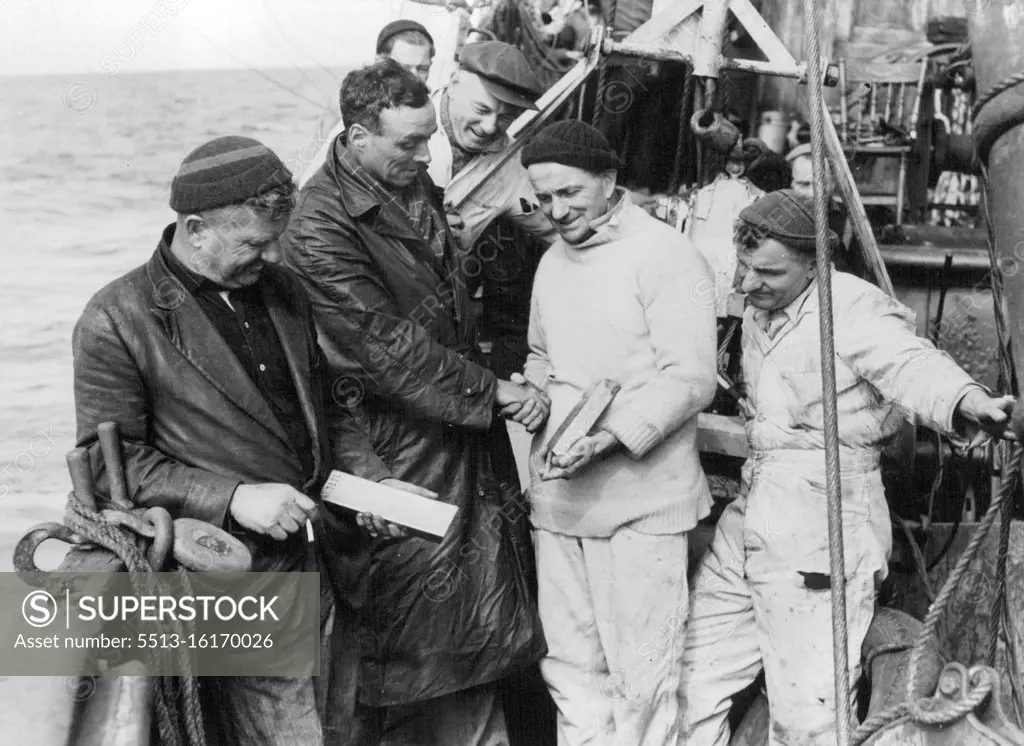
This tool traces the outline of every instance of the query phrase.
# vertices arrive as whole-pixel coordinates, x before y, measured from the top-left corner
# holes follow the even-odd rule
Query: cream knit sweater
[[[535,277],[529,330],[530,352],[525,370],[526,377],[546,390],[552,400],[551,417],[534,439],[531,456],[531,522],[538,528],[578,537],[605,537],[626,526],[645,533],[662,534],[688,531],[710,511],[711,499],[696,447],[696,416],[711,403],[716,387],[716,323],[707,288],[715,286],[712,271],[702,256],[685,237],[622,197],[613,209],[594,225],[597,233],[580,246],[570,246],[560,239],[545,253]],[[623,387],[596,427],[611,432],[622,445],[569,480],[540,481],[537,475],[539,451],[589,386],[604,377],[617,381]]]

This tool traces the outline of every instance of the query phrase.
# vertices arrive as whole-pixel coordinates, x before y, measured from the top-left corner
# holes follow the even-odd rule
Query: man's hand
[[[496,402],[500,408],[500,414],[504,417],[520,423],[531,433],[535,432],[544,424],[550,412],[550,399],[543,391],[520,374],[513,373],[510,381],[499,380],[496,398]]]
[[[618,445],[618,441],[611,433],[601,430],[593,435],[585,436],[578,439],[566,453],[559,455],[549,453],[547,463],[540,476],[543,481],[571,478]]]
[[[358,525],[373,537],[384,536],[395,538],[405,538],[409,534],[401,527],[391,523],[371,513],[359,513],[356,517]],[[438,495],[431,491],[413,484],[392,478],[380,480],[380,484],[431,499],[437,499]]]
[[[279,541],[284,540],[304,527],[306,520],[316,519],[317,507],[314,501],[289,485],[274,483],[267,484],[240,485],[236,488],[229,505],[229,512],[232,518],[244,528],[262,534],[268,535]]]
[[[1009,395],[996,398],[990,397],[979,389],[972,389],[961,400],[957,408],[957,414],[989,434],[995,437],[1013,440],[1017,439],[1011,428],[1011,415],[1015,402],[1014,397]]]
[[[446,216],[449,228],[454,237],[457,239],[460,245],[462,244],[462,233],[465,228],[465,224],[460,214],[451,209],[446,207]]]

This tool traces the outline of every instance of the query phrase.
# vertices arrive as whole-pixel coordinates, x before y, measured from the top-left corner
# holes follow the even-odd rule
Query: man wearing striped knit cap
[[[630,202],[615,182],[619,161],[601,132],[577,120],[550,124],[525,146],[522,158],[540,206],[560,236],[542,258],[534,283],[525,376],[551,396],[551,418],[535,437],[531,457],[531,519],[538,565],[540,614],[549,649],[541,669],[558,707],[559,743],[564,746],[596,742],[639,745],[676,743],[678,714],[677,693],[687,611],[687,533],[709,512],[711,500],[695,442],[698,414],[711,403],[716,387],[716,333],[713,303],[696,290],[713,284],[711,269],[686,238]],[[622,388],[593,429],[564,453],[544,457],[543,447],[586,390],[603,379],[614,379]]]

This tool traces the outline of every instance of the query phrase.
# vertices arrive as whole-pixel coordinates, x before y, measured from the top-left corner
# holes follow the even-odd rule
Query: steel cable
[[[804,13],[808,46],[809,70],[808,76],[812,138],[817,261],[816,271],[818,284],[825,444],[833,633],[833,648],[837,746],[849,746],[852,722],[850,694],[848,636],[846,609],[844,548],[842,518],[841,469],[839,451],[835,348],[831,278],[831,251],[828,237],[829,231],[826,177],[825,132],[823,106],[823,69],[820,51],[818,8],[815,0],[804,0]]]

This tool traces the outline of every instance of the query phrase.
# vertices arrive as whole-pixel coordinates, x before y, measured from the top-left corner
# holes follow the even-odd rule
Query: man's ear
[[[205,242],[207,234],[211,227],[208,221],[198,214],[189,214],[183,220],[190,245],[195,249],[201,249]]]
[[[605,186],[604,190],[606,199],[610,199],[614,192],[617,182],[617,170],[611,169],[603,172],[602,176],[605,182]]]
[[[365,126],[357,123],[352,125],[347,128],[346,140],[347,144],[359,150],[365,147],[369,133]]]

